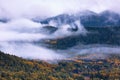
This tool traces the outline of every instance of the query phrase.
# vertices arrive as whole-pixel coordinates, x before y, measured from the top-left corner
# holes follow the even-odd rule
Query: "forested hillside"
[[[101,80],[99,79],[108,80],[120,80],[120,56],[116,55],[111,55],[106,59],[102,59],[84,60],[75,59],[77,60],[70,59],[59,62],[55,64],[53,64],[47,63],[43,61],[31,60],[27,60],[11,55],[0,52],[0,80]]]

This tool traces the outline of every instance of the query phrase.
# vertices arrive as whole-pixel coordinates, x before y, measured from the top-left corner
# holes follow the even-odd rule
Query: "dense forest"
[[[84,59],[68,60],[64,60],[57,63],[48,63],[44,61],[34,60],[28,60],[18,57],[17,57],[13,55],[5,54],[1,52],[0,53],[0,80],[120,80],[120,55],[111,54],[108,58],[104,59],[94,59],[90,60]]]

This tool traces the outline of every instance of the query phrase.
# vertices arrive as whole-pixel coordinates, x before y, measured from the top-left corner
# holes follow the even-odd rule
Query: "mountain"
[[[82,14],[85,14],[80,16],[81,24],[85,26],[86,27],[96,27],[100,26],[101,20],[100,22],[99,15],[98,14],[90,11],[87,11]]]
[[[105,11],[101,13],[100,12],[100,17],[103,19],[101,19],[103,23],[103,25],[110,26],[120,26],[120,15],[114,12],[110,11]]]
[[[75,21],[76,20],[74,16],[72,15],[64,14],[62,14],[51,18],[49,18],[45,20],[41,21],[41,23],[46,24],[50,24],[48,23],[53,22],[57,24],[56,27],[57,25],[57,27],[65,24],[69,24]]]
[[[120,32],[120,27],[86,27],[86,31],[87,29],[88,33],[84,34],[73,35],[65,37],[51,39],[47,38],[49,39],[43,39],[42,43],[46,44],[43,46],[47,46],[48,48],[57,49],[67,49],[72,47],[75,46],[79,45],[80,47],[80,43],[82,45],[88,45],[97,44],[104,45],[119,46],[120,44],[120,34],[119,30]],[[37,43],[41,43],[39,42],[34,42]]]
[[[85,16],[81,16],[81,23],[86,27],[101,27],[114,26],[120,26],[120,15],[114,12],[110,11],[104,11],[98,14],[94,14],[94,13],[88,16],[83,17]]]
[[[44,20],[40,21],[39,20],[37,21],[43,24],[50,24],[50,22],[52,22],[56,24],[55,26],[59,27],[60,26],[66,24],[70,24],[76,21],[76,20],[80,20],[81,24],[85,26],[86,27],[98,27],[113,26],[119,26],[120,24],[120,15],[112,11],[109,11],[107,10],[100,13],[96,13],[92,11],[86,10],[87,11],[83,11],[72,15],[64,14],[59,15],[54,17],[48,18]]]
[[[58,29],[59,31],[59,27],[67,27],[63,25],[67,25],[69,26],[67,30],[68,31],[70,31],[72,35],[64,37],[59,37],[52,39],[43,39],[42,41],[38,41],[34,42],[35,44],[40,43],[44,44],[43,46],[50,48],[61,49],[66,49],[70,48],[79,44],[86,45],[98,44],[102,45],[119,46],[120,44],[120,26],[120,15],[114,12],[110,11],[107,10],[100,13],[96,13],[92,11],[86,10],[72,15],[64,14],[59,15],[54,17],[48,18],[40,22],[43,24],[47,24],[51,25],[56,28],[55,31],[53,29],[53,35]],[[82,27],[76,23],[76,21],[82,24],[87,32],[85,35],[80,33],[79,33],[76,35],[73,34],[78,31]],[[46,30],[51,30],[50,28]],[[81,31],[83,31],[82,29]],[[62,31],[61,32],[62,34]]]

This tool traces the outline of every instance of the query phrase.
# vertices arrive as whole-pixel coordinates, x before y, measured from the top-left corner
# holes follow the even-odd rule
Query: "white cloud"
[[[2,42],[4,43],[0,43],[1,48],[2,46],[1,50],[7,53],[21,57],[26,58],[34,59],[45,60],[52,60],[52,61],[56,60],[60,60],[65,58],[65,55],[55,53],[54,51],[44,48],[33,45],[29,43],[23,43],[25,44],[20,43],[22,44],[10,43]]]
[[[68,0],[70,1],[66,0],[53,0],[55,1],[51,0],[0,0],[0,13],[3,17],[4,14],[5,18],[7,14],[7,17],[13,18],[20,17],[30,17],[30,18],[38,16],[42,18],[56,15],[67,12],[71,13],[72,12],[77,12],[83,10],[87,10],[85,9],[91,10],[97,12],[98,12],[108,9],[113,10],[117,12],[119,12],[120,10],[119,11],[119,6],[120,0],[115,0],[117,1],[113,0]]]
[[[84,10],[91,10],[99,13],[100,12],[107,9],[112,10],[118,12],[120,11],[119,8],[119,6],[120,0],[79,0],[0,0],[0,19],[3,18],[8,18],[12,19],[10,22],[6,23],[0,23],[0,50],[9,53],[19,56],[27,58],[27,57],[32,58],[38,58],[44,60],[62,59],[63,58],[67,56],[55,52],[55,51],[48,49],[44,48],[41,46],[36,46],[35,44],[31,43],[30,42],[34,41],[48,37],[47,35],[44,35],[40,33],[34,33],[31,31],[35,31],[40,29],[42,25],[39,23],[34,22],[26,18],[31,18],[38,17],[43,18],[53,16],[64,13],[75,13]],[[62,25],[65,27],[62,27],[54,34],[51,36],[56,36],[56,35],[60,37],[60,35],[63,36],[67,36],[74,33],[67,31],[67,28],[71,26],[67,25]],[[77,22],[75,23],[79,26],[79,30],[85,32],[85,31],[84,27]],[[83,52],[90,51],[93,49],[83,50]],[[53,20],[53,22],[48,23],[51,24],[56,25]],[[120,50],[116,49],[114,49],[118,52]],[[106,49],[106,51],[109,51],[111,48],[110,49]],[[22,41],[26,43],[19,43],[20,42],[21,42]],[[99,49],[105,51],[104,50],[103,47],[102,49]],[[99,50],[95,52],[101,52]],[[15,43],[16,40],[18,43]],[[76,34],[75,32],[74,34]],[[112,50],[114,50],[113,48]]]

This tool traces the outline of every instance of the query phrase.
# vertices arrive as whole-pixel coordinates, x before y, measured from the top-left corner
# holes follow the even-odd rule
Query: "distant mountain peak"
[[[102,12],[98,15],[107,16],[105,17],[109,16],[119,18],[120,16],[118,13],[111,11],[107,10]]]
[[[78,20],[80,21],[83,26],[94,27],[96,27],[105,26],[103,27],[108,26],[120,26],[120,15],[112,11],[108,10],[106,10],[100,13],[96,13],[92,11],[88,10],[83,10],[85,11],[77,12],[79,13],[68,15],[70,14],[62,14],[52,17],[42,20],[38,21],[39,22],[43,24],[48,24],[55,23],[52,25],[51,26],[55,25],[56,27],[60,27],[60,26],[68,24],[69,25],[74,22]]]

